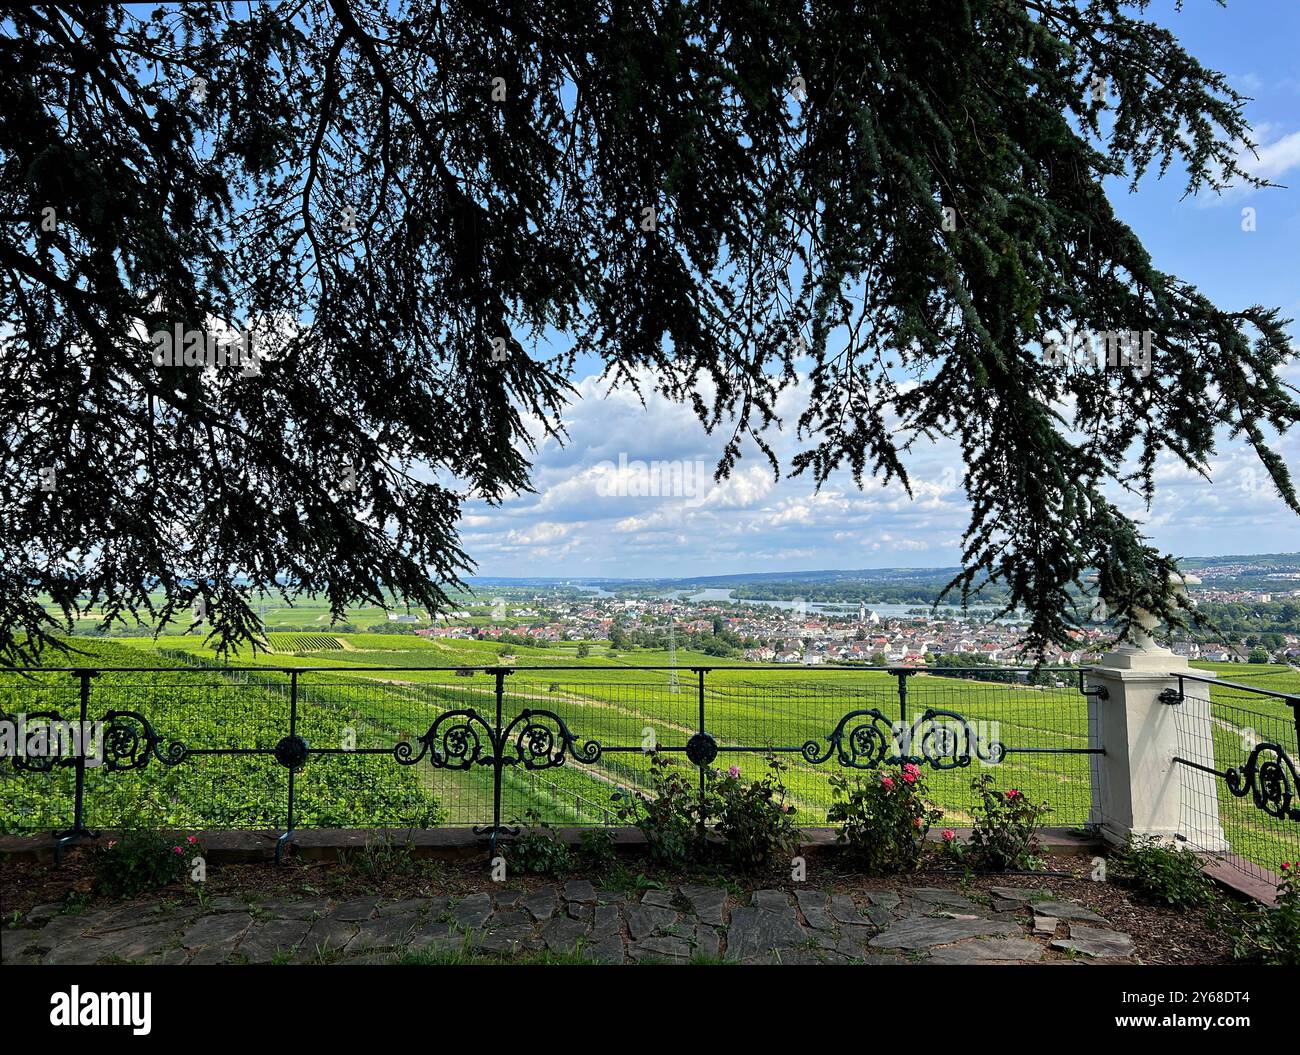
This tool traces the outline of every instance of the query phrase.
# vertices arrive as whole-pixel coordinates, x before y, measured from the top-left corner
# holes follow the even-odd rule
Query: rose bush
[[[918,766],[908,763],[896,770],[890,769],[869,776],[850,779],[838,774],[831,777],[830,782],[835,800],[828,812],[828,820],[841,826],[837,836],[857,865],[869,873],[915,870],[920,865],[929,829],[943,814],[927,800],[927,791]]]

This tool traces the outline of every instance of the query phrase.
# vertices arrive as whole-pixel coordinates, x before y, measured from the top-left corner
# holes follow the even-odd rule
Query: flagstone
[[[132,901],[80,914],[53,911],[49,905],[29,914],[45,924],[0,931],[5,964],[31,962],[75,965],[123,961],[157,964],[308,962],[391,962],[406,952],[477,952],[506,957],[544,950],[603,964],[655,961],[682,963],[699,956],[743,963],[999,964],[1043,961],[1048,947],[1101,960],[1125,960],[1134,953],[1131,935],[1112,930],[1096,912],[1074,901],[1056,901],[1050,891],[992,887],[993,911],[965,892],[944,888],[860,891],[861,905],[851,895],[795,885],[791,891],[767,887],[739,897],[750,902],[730,909],[727,887],[697,883],[637,892],[632,897],[577,879],[533,889],[504,888],[460,897],[356,898],[337,904],[325,898],[272,897],[247,908],[246,898],[227,897],[220,912],[195,902],[173,904]],[[1068,926],[1067,937],[1055,938],[1062,923]]]
[[[62,913],[65,906],[58,902],[48,902],[30,908],[25,917],[25,922],[34,927],[38,927]]]
[[[837,922],[843,924],[850,923],[859,925],[864,917],[851,896],[847,894],[838,893],[831,896],[828,911],[829,915]]]
[[[979,939],[933,949],[928,962],[936,964],[968,964],[1038,962],[1044,957],[1043,946],[1031,940],[1022,938],[1006,938],[1002,939]]]
[[[1058,927],[1059,921],[1057,917],[1035,915],[1033,922],[1033,932],[1035,936],[1046,937],[1053,937]]]
[[[1053,917],[1059,920],[1078,921],[1093,923],[1109,924],[1104,918],[1086,907],[1073,902],[1061,901],[1034,902],[1031,906],[1035,916],[1042,916]]]
[[[493,912],[491,897],[486,893],[476,893],[468,896],[451,906],[449,910],[456,925],[464,929],[481,929]]]
[[[557,905],[557,893],[554,887],[541,887],[527,894],[522,900],[523,906],[536,921],[547,921],[554,913]]]
[[[428,901],[424,899],[405,899],[379,904],[378,909],[379,918],[396,915],[405,915],[426,910]]]
[[[564,884],[564,897],[570,902],[596,902],[596,892],[592,883],[586,880],[572,880]]]
[[[753,907],[768,911],[779,912],[787,911],[790,907],[790,898],[786,892],[772,889],[762,889],[754,892],[751,903]]]
[[[625,960],[625,949],[621,936],[614,934],[603,938],[588,945],[584,945],[580,951],[580,955],[585,959],[591,962],[601,964],[623,964]]]
[[[276,918],[286,920],[313,920],[329,913],[329,901],[323,898],[300,901],[293,901],[285,899],[275,899],[260,903],[259,907],[269,915]]]
[[[295,959],[309,960],[319,955],[331,954],[345,949],[354,937],[358,929],[356,924],[327,917],[315,921],[300,944]]]
[[[248,915],[225,914],[202,916],[186,930],[181,937],[181,944],[187,948],[196,948],[236,940],[246,932],[251,924],[251,919]]]
[[[592,933],[595,938],[601,939],[620,934],[622,925],[622,918],[618,905],[599,905],[595,907]]]
[[[374,913],[379,899],[375,897],[367,897],[342,903],[330,914],[333,919],[346,922],[358,922],[370,918]]]
[[[1021,928],[1014,923],[981,919],[960,920],[937,917],[908,917],[894,923],[870,940],[869,945],[874,948],[923,949],[933,946],[947,944],[971,937],[1004,935],[1009,936],[1022,934]]]
[[[797,922],[792,908],[787,907],[784,912],[770,911],[751,906],[736,908],[732,914],[732,922],[728,932],[728,946],[726,956],[728,960],[741,960],[764,954],[773,949],[787,948],[808,943],[810,936],[808,930]]]
[[[413,934],[406,948],[414,952],[428,951],[447,952],[465,947],[468,939],[466,933],[454,927],[451,923],[444,920],[436,919],[427,922]],[[493,931],[479,932],[479,941],[487,940]]]
[[[524,890],[517,888],[504,888],[496,891],[494,899],[496,904],[499,909],[515,908],[519,905],[524,896]]]
[[[494,913],[486,922],[486,927],[490,929],[509,928],[524,926],[532,927],[533,923],[531,916],[523,910],[515,910]]]
[[[475,947],[486,951],[513,954],[527,948],[535,936],[534,926],[531,922],[503,927],[495,927],[483,933],[475,942]]]
[[[418,915],[412,911],[403,915],[384,917],[362,922],[357,934],[348,947],[350,952],[355,952],[374,949],[392,948],[404,944],[408,941],[418,922]]]
[[[1050,946],[1055,949],[1074,951],[1094,958],[1129,958],[1134,950],[1131,936],[1126,933],[1074,923],[1069,925],[1069,938],[1053,940]]]
[[[680,938],[660,935],[647,937],[641,940],[630,943],[627,950],[630,957],[635,961],[640,962],[647,959],[660,960],[689,960],[693,953],[693,949],[690,943]]]
[[[238,951],[251,963],[269,963],[279,954],[292,955],[305,939],[312,926],[311,922],[305,920],[285,919],[275,919],[254,924],[239,945]]]
[[[590,931],[587,925],[576,920],[557,916],[549,921],[542,927],[540,935],[547,948],[554,952],[573,952]]]
[[[639,939],[657,933],[677,922],[678,914],[674,909],[653,905],[642,905],[626,906],[625,911],[629,932],[633,939]]]
[[[978,912],[981,907],[968,897],[955,891],[937,888],[916,888],[908,892],[912,898],[927,904],[941,906],[946,909],[955,910],[971,913]]]
[[[827,909],[829,902],[829,896],[823,891],[800,890],[796,892],[796,900],[809,926],[816,930],[827,931],[834,929],[835,923],[828,914]]]
[[[721,943],[721,936],[718,931],[709,926],[701,925],[696,928],[695,946],[697,954],[715,959],[720,953]]]
[[[696,916],[703,922],[713,926],[721,926],[724,922],[724,910],[728,896],[725,888],[716,886],[694,885],[683,885],[680,889]]]
[[[989,888],[991,894],[1004,899],[1028,902],[1039,901],[1051,901],[1055,899],[1054,893],[1050,889],[1036,888],[1028,888],[993,886]]]

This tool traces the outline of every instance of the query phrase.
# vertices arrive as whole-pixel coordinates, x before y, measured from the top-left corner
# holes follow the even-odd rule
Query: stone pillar
[[[1089,686],[1106,690],[1105,699],[1089,696],[1089,723],[1105,755],[1093,756],[1093,815],[1107,841],[1122,844],[1130,835],[1164,837],[1184,836],[1195,849],[1219,851],[1227,848],[1219,820],[1216,778],[1172,761],[1180,756],[1213,768],[1214,755],[1208,684],[1184,681],[1185,702],[1172,704],[1159,700],[1164,690],[1178,691],[1177,673],[1190,670],[1186,659],[1146,642],[1144,647],[1129,644],[1103,656],[1100,664],[1089,670]]]

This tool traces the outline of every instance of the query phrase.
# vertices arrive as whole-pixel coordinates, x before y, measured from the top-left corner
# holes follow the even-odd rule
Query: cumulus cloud
[[[819,491],[807,477],[774,476],[767,462],[751,450],[725,481],[711,479],[723,441],[704,432],[691,411],[653,392],[653,379],[645,378],[646,407],[626,392],[610,393],[594,378],[585,378],[565,415],[569,444],[541,443],[533,461],[533,493],[520,494],[495,507],[469,501],[462,524],[465,545],[485,575],[662,577],[829,568],[950,565],[957,563],[970,509],[962,486],[964,468],[957,446],[945,440],[916,450],[907,459],[912,495],[899,483],[867,478],[861,491],[846,473],[834,474]],[[1181,554],[1245,551],[1268,523],[1268,548],[1300,548],[1300,523],[1284,509],[1244,444],[1226,443],[1212,465],[1213,485],[1171,457],[1159,460],[1157,502],[1147,511],[1138,497],[1116,490],[1114,499],[1145,526],[1158,546]],[[790,423],[807,403],[804,386],[782,395],[781,417]],[[781,464],[787,468],[798,446],[790,431],[770,436]],[[1300,442],[1291,439],[1282,445],[1283,457],[1300,465]]]
[[[1284,186],[1289,186],[1292,174],[1300,169],[1300,130],[1286,131],[1275,123],[1261,122],[1253,127],[1251,136],[1256,145],[1252,151],[1242,142],[1236,143],[1235,154],[1238,166],[1251,176]],[[1254,187],[1239,183],[1229,186],[1219,194],[1206,193],[1197,196],[1194,200],[1197,207],[1204,208],[1238,201],[1256,192]]]
[[[1287,174],[1300,167],[1300,130],[1271,139],[1275,131],[1272,126],[1266,126],[1260,132],[1259,145],[1254,155],[1247,155],[1243,160],[1243,167],[1253,175],[1278,183]]]
[[[527,528],[509,531],[506,536],[506,540],[512,544],[522,546],[531,546],[546,545],[563,540],[573,529],[575,525],[546,522],[539,522]]]

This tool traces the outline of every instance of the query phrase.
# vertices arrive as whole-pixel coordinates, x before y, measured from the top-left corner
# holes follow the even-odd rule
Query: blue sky
[[[911,460],[914,499],[898,485],[857,487],[846,477],[834,477],[818,492],[803,478],[774,480],[767,466],[749,458],[720,486],[708,479],[723,441],[705,434],[691,411],[648,393],[644,410],[631,392],[608,394],[589,367],[579,368],[577,397],[564,418],[571,440],[563,447],[546,441],[534,457],[534,494],[516,496],[495,509],[474,501],[466,503],[461,538],[482,576],[671,576],[758,571],[956,565],[968,508],[960,487],[961,466],[953,450],[940,446]],[[1191,281],[1226,309],[1262,303],[1300,320],[1300,4],[1295,0],[1234,0],[1225,11],[1209,0],[1189,0],[1180,15],[1171,1],[1152,4],[1152,17],[1169,25],[1200,61],[1227,74],[1236,89],[1253,98],[1246,108],[1259,145],[1259,159],[1247,158],[1248,169],[1287,187],[1184,200],[1181,172],[1146,179],[1135,195],[1119,184],[1109,189],[1116,209],[1144,240],[1157,266]],[[1208,484],[1173,461],[1160,466],[1157,497],[1150,510],[1125,499],[1121,506],[1142,521],[1154,543],[1178,555],[1300,551],[1300,519],[1284,507],[1247,451],[1224,437]],[[654,489],[635,468],[652,461],[675,462],[684,484],[671,489],[680,497],[636,493]],[[1279,443],[1285,461],[1300,476],[1300,434]],[[798,392],[786,396],[786,421],[798,417]],[[788,437],[776,438],[784,463],[796,447]],[[1246,208],[1255,209],[1255,231],[1242,230]],[[1293,365],[1286,376],[1300,385],[1300,368]]]

